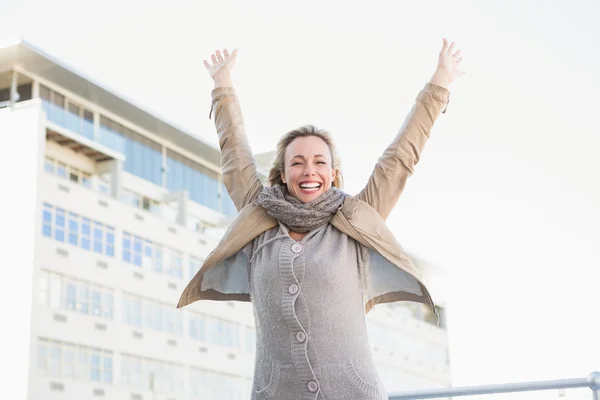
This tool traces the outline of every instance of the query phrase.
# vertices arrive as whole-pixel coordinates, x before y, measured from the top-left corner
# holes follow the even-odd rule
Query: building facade
[[[15,377],[8,388],[20,399],[202,399],[239,400],[247,398],[251,389],[255,335],[251,305],[237,302],[198,302],[183,309],[174,308],[181,292],[237,213],[221,181],[218,149],[85,77],[29,43],[21,41],[0,49],[0,133],[14,141],[10,145],[24,165],[20,178],[6,179],[6,193],[26,193],[13,185],[26,185],[33,195],[23,199],[9,197],[11,212],[28,217],[7,253],[19,260],[18,270],[7,284],[0,306],[8,318],[22,318],[23,322],[4,342],[2,350],[16,352],[19,360],[5,365]],[[447,336],[444,320],[439,330],[420,304],[377,306],[369,315],[369,332],[382,377],[389,391],[427,387],[442,387],[450,384]],[[2,233],[15,235],[7,225]],[[4,158],[4,171],[12,165]]]

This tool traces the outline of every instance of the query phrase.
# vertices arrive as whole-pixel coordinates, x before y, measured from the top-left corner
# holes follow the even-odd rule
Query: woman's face
[[[287,147],[284,154],[284,170],[281,174],[282,181],[286,184],[290,194],[303,203],[307,203],[317,198],[330,188],[335,177],[335,170],[333,169],[331,153],[327,143],[320,138],[315,136],[307,136],[294,139]]]

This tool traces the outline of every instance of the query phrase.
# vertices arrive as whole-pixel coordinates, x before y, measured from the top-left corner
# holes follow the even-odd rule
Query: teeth
[[[310,189],[316,189],[320,187],[320,184],[316,183],[308,183],[306,184],[301,184],[300,186],[301,188]]]

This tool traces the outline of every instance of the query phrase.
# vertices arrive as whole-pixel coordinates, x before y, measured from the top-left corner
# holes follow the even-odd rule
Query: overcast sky
[[[582,376],[600,367],[600,349],[597,345],[600,326],[600,179],[600,131],[598,122],[600,83],[600,3],[596,1],[478,1],[368,2],[328,1],[277,2],[230,0],[210,2],[172,0],[168,2],[106,0],[93,6],[81,1],[0,1],[0,38],[19,35],[96,80],[217,145],[213,123],[208,118],[211,83],[201,63],[216,48],[240,49],[233,81],[241,98],[249,138],[256,152],[272,150],[282,133],[309,122],[332,132],[340,149],[348,193],[357,193],[365,183],[377,158],[401,125],[416,96],[434,70],[442,37],[457,41],[463,51],[465,76],[452,85],[448,113],[440,116],[414,175],[388,223],[405,248],[449,272],[435,281],[433,288],[448,300],[452,366],[455,385]]]

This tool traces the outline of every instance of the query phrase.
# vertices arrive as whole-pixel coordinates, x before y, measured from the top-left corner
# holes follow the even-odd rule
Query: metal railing
[[[469,386],[461,387],[399,392],[390,394],[389,400],[408,400],[442,398],[508,393],[520,392],[539,391],[580,388],[590,388],[594,400],[600,400],[600,372],[592,372],[587,377],[581,378],[525,382],[500,384],[477,386]]]

